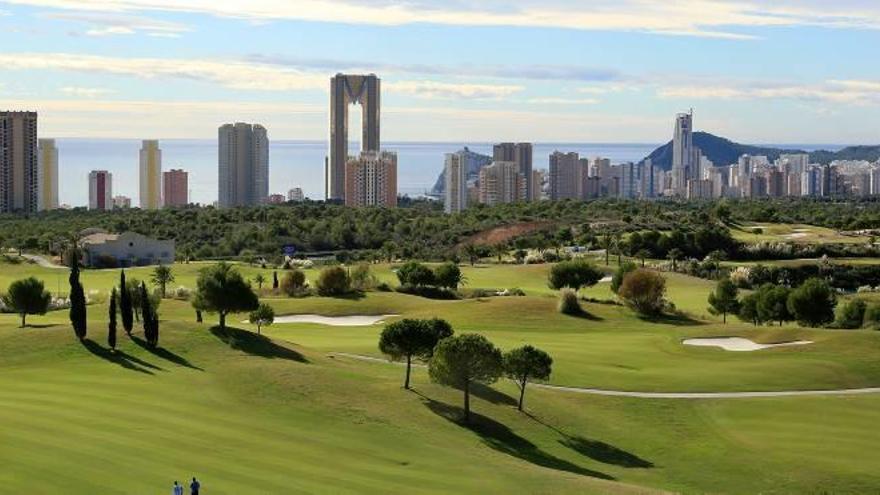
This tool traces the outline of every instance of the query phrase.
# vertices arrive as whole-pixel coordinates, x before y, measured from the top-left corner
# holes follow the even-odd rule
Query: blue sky
[[[658,142],[670,138],[673,114],[694,107],[697,128],[750,143],[880,143],[880,65],[875,54],[880,44],[880,2],[861,0],[824,1],[656,0],[409,0],[93,0],[0,0],[0,107],[40,110],[41,135],[58,137],[213,138],[220,123],[237,120],[265,123],[275,139],[326,139],[329,76],[337,72],[376,72],[383,80],[383,140],[472,141],[523,140],[550,142]]]

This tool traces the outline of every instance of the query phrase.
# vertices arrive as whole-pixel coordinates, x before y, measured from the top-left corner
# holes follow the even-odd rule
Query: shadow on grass
[[[153,370],[162,370],[162,368],[118,350],[112,353],[111,349],[105,348],[93,341],[87,339],[82,341],[82,345],[92,354],[110,362],[132,371],[153,375]]]
[[[200,371],[205,371],[201,368],[194,365],[185,358],[164,348],[155,348],[151,346],[144,340],[134,335],[130,335],[131,340],[137,344],[138,346],[156,356],[181,366]]]
[[[268,338],[249,331],[231,327],[227,327],[223,329],[218,326],[214,326],[210,330],[213,335],[231,347],[251,355],[259,356],[269,359],[282,359],[294,361],[302,363],[308,363],[308,360],[300,353],[292,349],[278,345]]]
[[[36,330],[43,329],[52,328],[60,325],[56,324],[37,324],[29,323],[23,327],[19,327],[19,328],[26,329],[38,329]]]
[[[574,311],[565,313],[561,313],[565,316],[569,316],[574,318],[583,319],[591,321],[603,321],[604,319],[587,311],[582,308],[581,307],[578,311]]]
[[[493,404],[497,404],[515,406],[517,405],[517,400],[512,397],[489,386],[479,383],[471,384],[471,394],[479,398],[487,401]]]
[[[529,418],[561,435],[564,439],[558,440],[560,444],[586,457],[598,462],[628,468],[654,468],[653,463],[634,454],[601,441],[588,439],[581,436],[572,436],[554,426],[550,425],[531,414],[525,413]]]
[[[520,459],[533,464],[543,467],[606,480],[614,480],[615,478],[604,473],[587,469],[543,451],[537,445],[518,435],[506,426],[487,417],[471,412],[471,421],[466,424],[461,421],[462,412],[460,408],[448,405],[419,394],[428,408],[437,415],[464,428],[471,430],[479,436],[484,444],[497,451]]]
[[[637,317],[641,320],[649,323],[673,325],[674,326],[702,326],[707,324],[686,314],[680,313],[675,314],[664,314],[656,316],[650,316],[638,315]]]

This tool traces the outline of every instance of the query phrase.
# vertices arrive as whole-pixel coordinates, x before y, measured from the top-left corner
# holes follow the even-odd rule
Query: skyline
[[[0,86],[3,107],[36,110],[41,116],[42,138],[208,139],[224,121],[262,122],[278,140],[328,140],[328,79],[337,72],[378,73],[383,79],[383,133],[386,141],[476,142],[522,141],[543,142],[659,143],[669,141],[669,115],[698,106],[701,130],[749,143],[872,144],[880,143],[880,67],[864,63],[880,40],[880,7],[859,0],[828,5],[818,2],[758,3],[689,1],[671,6],[658,2],[602,2],[585,7],[567,1],[542,2],[540,16],[533,13],[537,3],[526,0],[506,13],[496,1],[469,8],[460,3],[367,1],[351,2],[228,2],[218,7],[200,0],[169,1],[113,0],[87,4],[62,0],[0,0],[0,43],[14,48],[0,55]]]

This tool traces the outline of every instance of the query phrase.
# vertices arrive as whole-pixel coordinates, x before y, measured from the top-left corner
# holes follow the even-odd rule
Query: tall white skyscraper
[[[162,153],[157,140],[144,140],[140,151],[139,170],[139,203],[141,209],[157,209],[162,207]]]
[[[694,152],[693,137],[693,110],[688,113],[681,113],[676,116],[673,140],[672,173],[672,188],[675,194],[679,196],[685,196],[687,189],[687,181],[693,167]]]
[[[269,158],[269,141],[266,129],[259,124],[236,123],[220,126],[218,133],[218,203],[220,207],[250,206],[265,203],[268,196]]]
[[[0,213],[14,212],[18,211],[30,213],[38,211],[38,155],[37,132],[37,112],[12,112],[0,111]]]
[[[444,211],[447,213],[456,213],[462,211],[467,207],[468,192],[468,166],[466,157],[463,152],[445,154],[445,169],[444,178],[445,182],[444,201]]]
[[[54,139],[38,139],[38,206],[39,210],[48,210],[57,209],[59,204],[58,169],[58,151]]]

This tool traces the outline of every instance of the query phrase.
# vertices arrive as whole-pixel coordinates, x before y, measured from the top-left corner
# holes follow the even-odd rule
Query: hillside
[[[758,155],[765,155],[772,161],[785,153],[804,153],[803,150],[782,149],[741,144],[706,132],[694,132],[694,144],[717,166],[729,165],[737,162],[738,158],[743,154]],[[836,151],[818,150],[809,154],[813,163],[827,164],[835,160],[862,160],[875,161],[880,159],[880,146],[852,146]],[[666,170],[671,169],[672,155],[672,140],[652,152],[648,157],[653,161],[654,165]]]

